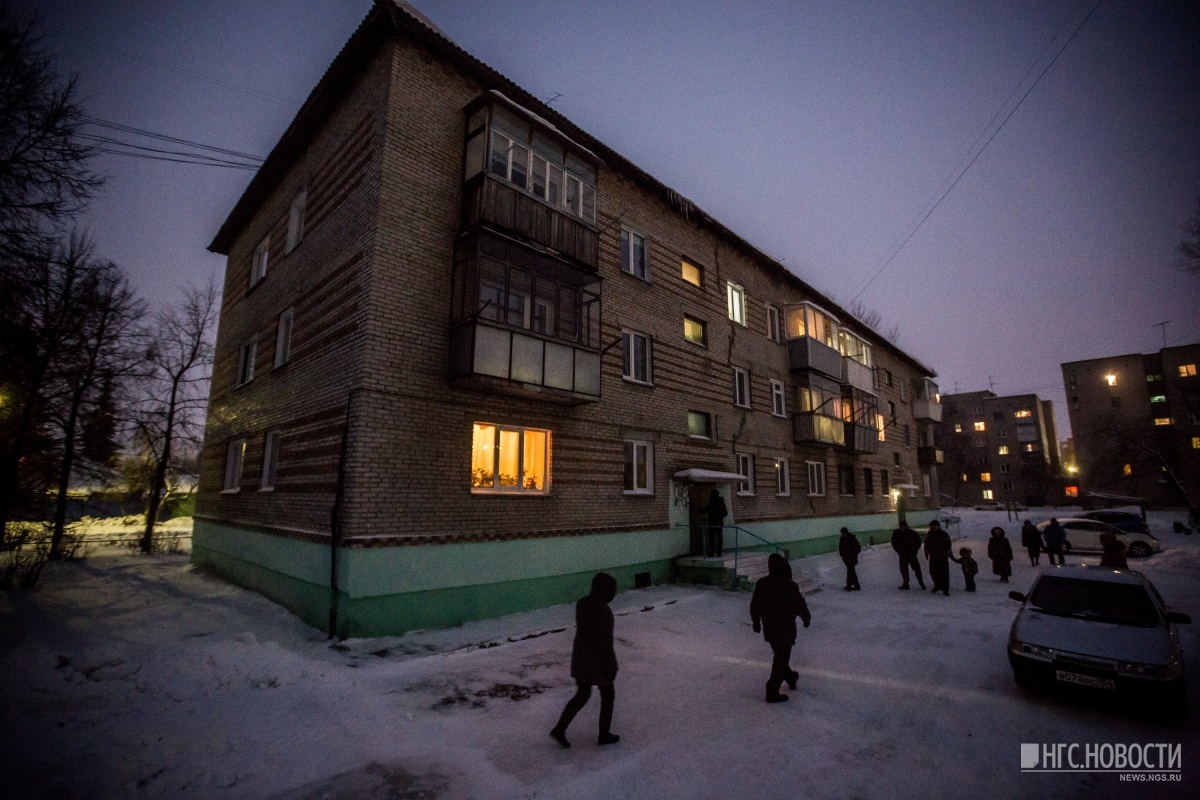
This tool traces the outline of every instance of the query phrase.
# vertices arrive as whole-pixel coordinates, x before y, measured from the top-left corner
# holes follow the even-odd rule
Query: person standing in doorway
[[[905,590],[910,588],[909,570],[911,566],[918,583],[922,590],[926,588],[917,556],[921,548],[921,540],[919,535],[907,525],[907,521],[902,520],[898,528],[893,531],[891,539],[892,546],[899,557],[900,570],[902,577],[902,584],[898,589]]]
[[[571,746],[566,737],[566,730],[573,719],[589,700],[593,686],[599,687],[600,705],[598,745],[616,744],[620,737],[610,732],[615,698],[614,682],[618,669],[613,643],[614,617],[609,605],[617,593],[617,581],[610,575],[600,571],[593,577],[590,593],[576,603],[576,631],[572,649],[571,674],[577,685],[577,692],[567,703],[550,735],[565,749]]]
[[[948,597],[949,579],[949,563],[951,556],[952,544],[948,533],[940,528],[940,524],[936,519],[930,522],[924,545],[924,550],[929,566],[929,571],[933,585],[932,592],[940,591]]]
[[[858,556],[861,551],[861,545],[855,536],[849,532],[848,528],[842,527],[840,531],[840,536],[838,546],[840,556],[847,570],[846,584],[844,588],[846,591],[861,590],[856,572]]]
[[[768,575],[758,580],[751,599],[750,610],[754,633],[761,632],[772,649],[773,656],[771,672],[766,685],[766,703],[786,702],[788,697],[779,691],[785,680],[791,690],[796,690],[799,674],[790,667],[790,657],[797,635],[795,620],[798,615],[807,629],[812,619],[807,605],[794,580],[787,560],[777,552],[768,557]]]
[[[1038,566],[1042,547],[1041,533],[1037,529],[1030,520],[1026,519],[1023,524],[1021,534],[1021,545],[1026,548],[1030,560],[1031,566]]]
[[[719,557],[723,555],[723,531],[724,521],[728,513],[727,507],[723,498],[715,487],[710,494],[707,504],[700,509],[708,515],[708,540],[706,548],[706,555]]]

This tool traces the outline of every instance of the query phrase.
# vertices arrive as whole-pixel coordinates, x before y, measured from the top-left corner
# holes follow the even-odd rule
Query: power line
[[[87,123],[95,126],[169,142],[175,143],[261,163],[264,159],[260,156],[213,146],[189,140],[153,132],[128,125],[109,121],[85,115],[82,119]]]
[[[95,143],[97,152],[128,157],[189,164],[255,171],[263,161],[262,157],[225,148],[218,147],[84,115],[83,121],[91,126],[132,136],[181,146],[188,149],[165,149],[96,133],[82,133],[79,138]]]
[[[1058,59],[1102,4],[1103,0],[1097,0],[1096,3],[1021,97],[970,160],[958,173],[948,187],[943,190],[939,187],[940,195],[935,192],[936,202],[930,201],[926,203],[927,211],[918,212],[918,218],[914,226],[911,222],[899,244],[894,246],[883,263],[863,286],[848,302],[856,301],[884,271],[934,212],[995,138]],[[1056,35],[1033,63],[1031,67],[984,129],[984,134],[1005,107],[1036,65],[1044,56],[1046,51],[1058,36]],[[950,175],[959,168],[956,164]],[[944,179],[942,187],[947,183]]]

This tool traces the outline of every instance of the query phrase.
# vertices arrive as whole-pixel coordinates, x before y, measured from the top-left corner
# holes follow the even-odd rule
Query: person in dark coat
[[[706,555],[719,556],[723,555],[723,529],[724,521],[728,513],[728,509],[722,496],[717,490],[713,488],[706,505],[699,510],[708,514],[708,541],[706,545]]]
[[[766,685],[766,702],[773,703],[788,701],[788,696],[780,693],[781,685],[786,681],[790,689],[796,690],[799,674],[790,667],[790,657],[797,635],[795,620],[799,615],[805,628],[810,627],[811,615],[798,586],[792,578],[791,568],[786,559],[778,553],[772,553],[768,559],[768,575],[758,580],[751,599],[750,611],[754,633],[760,632],[771,647],[773,655],[771,672]]]
[[[855,536],[849,532],[848,528],[842,527],[840,531],[840,537],[838,545],[839,554],[847,570],[846,584],[844,589],[848,591],[861,589],[856,572],[858,556],[861,551],[861,545]]]
[[[1045,529],[1043,533],[1044,548],[1049,557],[1050,564],[1065,565],[1064,550],[1066,539],[1066,535],[1064,530],[1055,518],[1051,518],[1050,522]]]
[[[960,557],[956,559],[952,553],[948,553],[949,559],[961,565],[964,579],[965,589],[968,592],[976,592],[975,577],[979,570],[978,565],[972,555],[972,549],[964,547],[959,550]]]
[[[940,591],[948,597],[949,579],[949,564],[951,557],[952,544],[949,535],[940,526],[938,520],[932,520],[929,525],[929,529],[924,542],[924,551],[929,564],[929,571],[933,585],[932,592]]]
[[[999,577],[1000,582],[1007,582],[1012,573],[1011,563],[1013,559],[1013,551],[1003,529],[998,526],[991,529],[991,537],[988,542],[988,556],[992,563],[993,573]]]
[[[1100,534],[1100,543],[1103,551],[1099,566],[1117,569],[1128,569],[1126,553],[1126,546],[1112,533],[1107,531]]]
[[[902,590],[909,590],[909,568],[911,567],[921,588],[926,588],[917,556],[921,548],[921,540],[919,535],[909,527],[906,521],[901,521],[898,528],[892,532],[891,543],[893,548],[899,556],[900,571],[902,576],[902,585],[898,588]]]
[[[1038,566],[1042,547],[1042,543],[1041,534],[1030,520],[1025,520],[1022,527],[1021,538],[1022,546],[1026,548],[1031,562],[1031,566]]]
[[[620,738],[610,731],[615,697],[614,683],[618,668],[613,642],[614,617],[609,605],[617,593],[617,581],[610,575],[600,571],[593,577],[590,593],[576,603],[576,629],[571,658],[571,675],[577,683],[577,692],[567,703],[557,723],[549,734],[563,747],[569,748],[570,744],[565,735],[570,722],[589,700],[593,686],[597,686],[600,694],[599,734],[598,741],[600,745],[615,744]]]

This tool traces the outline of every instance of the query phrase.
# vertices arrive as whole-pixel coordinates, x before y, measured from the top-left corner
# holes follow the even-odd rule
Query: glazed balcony
[[[844,439],[846,448],[853,452],[869,454],[877,453],[879,449],[879,432],[877,428],[858,424],[851,422],[844,422]]]
[[[918,448],[918,464],[923,467],[939,466],[944,464],[945,458],[943,449],[927,446],[922,446]]]
[[[588,403],[600,400],[600,351],[477,320],[471,320],[453,327],[450,332],[450,379],[454,386],[564,404]]]
[[[583,221],[549,205],[530,194],[488,173],[482,173],[466,182],[464,190],[463,228],[468,228],[477,223],[488,223],[500,229],[513,233],[563,254],[593,269],[598,267],[598,232]]]
[[[850,356],[843,356],[841,367],[841,382],[843,386],[848,386],[874,395],[874,371]]]
[[[800,336],[788,340],[787,345],[790,370],[813,370],[837,380],[841,379],[843,367],[842,363],[843,359],[839,351],[809,336]]]
[[[827,444],[844,446],[846,442],[846,424],[840,418],[817,413],[805,412],[794,415],[794,442],[798,444]]]

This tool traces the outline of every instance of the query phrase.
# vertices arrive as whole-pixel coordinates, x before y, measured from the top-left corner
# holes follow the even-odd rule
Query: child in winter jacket
[[[959,550],[960,558],[954,558],[953,554],[950,554],[950,559],[961,565],[965,584],[965,590],[969,592],[976,592],[975,577],[979,570],[977,562],[972,557],[972,549],[964,547]]]

